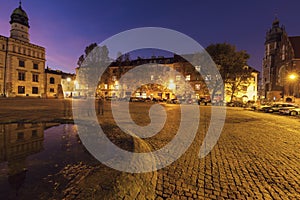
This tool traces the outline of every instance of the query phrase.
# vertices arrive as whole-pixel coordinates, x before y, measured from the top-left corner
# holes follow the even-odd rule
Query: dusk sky
[[[227,42],[236,46],[238,50],[246,50],[250,55],[249,65],[261,71],[261,65],[264,52],[264,45],[265,33],[271,26],[276,14],[290,36],[300,35],[300,13],[299,11],[300,1],[260,1],[256,0],[250,1],[223,1],[155,0],[150,1],[134,0],[129,1],[115,0],[102,1],[90,0],[86,1],[80,0],[53,0],[49,1],[41,0],[23,0],[22,6],[29,16],[30,30],[30,39],[32,43],[37,44],[46,48],[46,53],[47,65],[54,69],[59,69],[68,72],[74,72],[78,58],[83,53],[86,46],[94,42],[99,43],[111,36],[123,31],[134,28],[143,27],[160,27],[172,29],[183,33],[191,37],[204,47],[210,44],[215,43]],[[0,0],[0,35],[9,36],[10,26],[9,22],[11,13],[19,4],[19,0]]]

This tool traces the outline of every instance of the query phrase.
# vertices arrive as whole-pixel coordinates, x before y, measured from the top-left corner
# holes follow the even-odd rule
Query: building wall
[[[2,88],[0,88],[1,94],[5,94],[7,97],[26,96],[41,97],[45,96],[44,80],[45,58],[45,48],[29,43],[11,38],[1,36],[0,49],[0,72],[2,76],[0,74],[0,84]],[[6,43],[8,39],[8,48],[6,52]],[[24,66],[20,66],[20,61],[24,62]],[[19,78],[23,75],[19,75],[20,73],[24,74],[24,78]],[[20,89],[20,87],[24,87],[24,89]],[[6,83],[4,84],[4,78]]]
[[[45,81],[46,93],[47,98],[57,98],[59,95],[59,89],[61,86],[61,75],[59,74],[49,73],[45,73],[46,79]]]

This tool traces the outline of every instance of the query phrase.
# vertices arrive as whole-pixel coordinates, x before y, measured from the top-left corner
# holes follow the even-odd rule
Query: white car
[[[294,108],[283,108],[279,110],[280,115],[281,114],[284,114],[293,116],[300,115],[300,107],[296,107]]]
[[[299,108],[294,108],[290,110],[290,115],[294,116],[295,115],[300,115],[300,108],[298,107]]]

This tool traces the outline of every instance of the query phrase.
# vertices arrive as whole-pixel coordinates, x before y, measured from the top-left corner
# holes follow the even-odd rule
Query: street
[[[151,173],[137,174],[129,174],[123,173],[125,187],[119,186],[120,190],[113,198],[122,199],[232,199],[300,199],[300,177],[299,173],[300,169],[300,134],[299,130],[300,126],[300,117],[282,116],[275,114],[270,114],[247,110],[240,108],[227,108],[227,113],[226,122],[221,135],[216,145],[210,153],[203,159],[199,159],[198,153],[208,126],[211,106],[200,106],[201,119],[200,120],[200,126],[196,138],[188,150],[176,161],[167,167]],[[154,137],[144,140],[153,151],[161,148],[171,140],[176,132],[177,122],[179,122],[179,117],[178,113],[179,105],[170,105],[166,104],[165,108],[168,114],[168,119],[164,130]],[[132,108],[132,117],[137,124],[150,123],[146,116],[147,112],[142,113],[142,108],[149,107],[144,104],[136,103]],[[96,192],[95,197],[102,198],[101,193]]]

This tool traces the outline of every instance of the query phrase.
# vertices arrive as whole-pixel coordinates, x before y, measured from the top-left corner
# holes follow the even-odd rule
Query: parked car
[[[169,103],[174,104],[180,104],[180,100],[179,100],[175,98],[173,99],[171,99]]]
[[[105,99],[107,101],[117,101],[118,100],[116,96],[106,96]]]
[[[280,109],[285,108],[294,108],[298,106],[296,104],[286,103],[276,103],[271,106],[267,107],[264,108],[264,112],[271,113],[275,112],[279,112]]]
[[[136,97],[130,97],[130,100],[128,101],[133,102],[139,102],[140,100],[140,98]]]
[[[233,107],[243,107],[244,103],[243,105],[243,102],[238,101],[234,101],[232,102],[228,102],[227,101],[226,106]]]
[[[300,115],[300,107],[298,106],[294,108],[283,108],[279,110],[279,113],[282,114],[294,116],[296,115]]]

